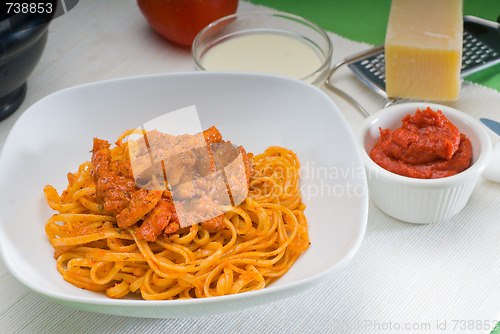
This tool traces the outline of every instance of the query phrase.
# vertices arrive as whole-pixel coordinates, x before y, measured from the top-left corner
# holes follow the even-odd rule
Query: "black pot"
[[[0,17],[0,121],[5,119],[18,109],[25,97],[27,88],[27,79],[38,63],[46,44],[48,32],[48,24],[54,15],[55,9],[50,13],[38,13],[34,14],[12,13]]]

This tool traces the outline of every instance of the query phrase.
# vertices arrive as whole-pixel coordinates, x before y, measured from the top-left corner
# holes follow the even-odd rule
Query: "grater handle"
[[[326,87],[335,93],[341,96],[357,109],[364,117],[368,117],[370,115],[365,108],[349,94],[335,86],[332,82],[332,77],[335,72],[342,66],[356,61],[371,55],[376,54],[384,50],[384,45],[379,45],[379,46],[360,52],[348,57],[334,65],[330,71],[325,82]]]
[[[356,108],[364,117],[368,117],[369,115],[365,108],[350,95],[332,84],[331,79],[335,71],[347,63],[347,59],[344,59],[333,66],[333,67],[330,71],[325,82],[326,87],[338,95],[342,97],[348,102]]]

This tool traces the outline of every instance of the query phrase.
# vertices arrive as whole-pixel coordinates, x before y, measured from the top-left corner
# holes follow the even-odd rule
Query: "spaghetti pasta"
[[[158,300],[196,298],[234,294],[263,288],[287,272],[297,259],[309,246],[306,218],[299,188],[299,162],[296,154],[284,148],[274,146],[255,156],[247,154],[252,167],[248,182],[248,194],[242,203],[228,207],[220,218],[218,228],[203,223],[182,227],[174,225],[175,212],[168,217],[170,223],[152,237],[146,233],[140,233],[145,221],[154,213],[152,208],[136,222],[127,226],[119,223],[121,211],[114,211],[110,203],[103,200],[103,181],[98,178],[99,169],[107,166],[118,175],[126,177],[125,173],[118,172],[129,160],[129,144],[124,139],[135,131],[124,131],[113,148],[107,148],[98,143],[110,159],[105,165],[94,140],[93,160],[81,164],[77,172],[68,174],[68,187],[59,195],[55,188],[49,185],[43,188],[48,205],[57,212],[46,222],[45,230],[48,238],[55,250],[54,255],[57,260],[57,269],[65,280],[77,287],[94,291],[104,291],[110,298],[119,298],[135,293],[147,300]],[[168,191],[163,191],[157,203],[168,199]],[[133,190],[138,191],[137,184]]]

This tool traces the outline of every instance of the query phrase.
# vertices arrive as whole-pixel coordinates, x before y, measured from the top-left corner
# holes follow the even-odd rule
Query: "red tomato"
[[[170,41],[183,46],[190,46],[198,33],[208,24],[222,17],[235,13],[238,6],[238,0],[137,0],[138,5],[145,18],[155,31]]]

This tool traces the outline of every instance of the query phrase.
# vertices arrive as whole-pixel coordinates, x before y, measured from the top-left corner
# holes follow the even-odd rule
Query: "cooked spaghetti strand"
[[[95,140],[92,160],[82,164],[75,173],[68,173],[68,186],[60,195],[50,184],[43,189],[47,203],[57,213],[47,220],[45,227],[46,234],[55,250],[54,255],[57,260],[57,268],[65,280],[78,287],[104,293],[111,298],[123,298],[130,294],[137,294],[146,300],[199,298],[239,293],[263,288],[286,273],[297,259],[309,246],[307,223],[299,187],[299,161],[295,152],[274,145],[255,157],[248,153],[253,169],[248,181],[249,189],[247,197],[240,204],[226,208],[223,215],[210,221],[183,227],[163,224],[160,231],[154,230],[163,219],[176,219],[172,212],[162,213],[159,208],[169,208],[170,191],[136,193],[138,186],[131,182],[129,149],[133,149],[133,156],[140,156],[141,146],[154,144],[154,137],[141,145],[140,138],[130,148],[127,139],[131,135],[145,138],[146,134],[143,130],[132,129],[122,133],[112,149],[105,141]],[[124,210],[123,201],[134,201],[143,198],[154,201],[146,212],[139,206]],[[204,132],[206,141],[221,142],[220,133],[212,128]],[[113,188],[103,183],[111,177],[121,182]],[[102,195],[111,196],[109,201],[103,202]],[[103,181],[97,177],[102,174],[109,178]],[[143,221],[151,225],[143,226]]]

